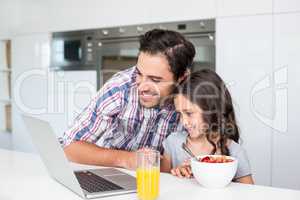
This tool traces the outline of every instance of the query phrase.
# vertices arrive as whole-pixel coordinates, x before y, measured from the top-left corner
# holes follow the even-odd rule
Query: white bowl
[[[226,158],[234,160],[232,162],[222,163],[210,163],[197,161],[196,159],[191,159],[191,166],[193,174],[197,181],[203,186],[209,188],[222,188],[228,185],[232,180],[233,179],[237,169],[238,164],[238,160],[233,157],[227,156],[226,157]],[[207,156],[217,157],[221,155],[204,155],[196,157],[199,158],[197,159]]]

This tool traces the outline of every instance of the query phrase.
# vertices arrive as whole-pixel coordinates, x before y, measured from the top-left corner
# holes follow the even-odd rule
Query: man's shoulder
[[[106,85],[110,85],[115,87],[119,87],[120,89],[126,87],[128,87],[134,83],[134,78],[135,68],[136,70],[135,66],[130,68],[129,68],[125,70],[118,72],[111,77],[104,86]]]
[[[126,91],[133,86],[135,82],[134,79],[135,67],[131,67],[131,68],[118,72],[111,77],[100,89],[97,93],[98,98],[99,97],[102,96],[106,94],[110,96],[111,96],[115,93],[122,93]]]
[[[135,70],[135,67],[133,67],[128,69],[121,71],[117,73],[104,84],[96,94],[92,100],[92,102],[96,103],[97,105],[102,103],[105,102],[106,107],[111,106],[116,107],[121,105],[123,101],[122,99],[127,95],[123,94],[127,94],[129,90],[127,89],[131,88],[134,83],[134,78],[133,78]],[[109,102],[111,103],[106,103]]]

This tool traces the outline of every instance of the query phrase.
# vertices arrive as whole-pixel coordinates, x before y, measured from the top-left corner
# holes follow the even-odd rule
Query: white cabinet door
[[[287,12],[291,12],[300,11],[300,1],[298,0],[275,0],[273,1],[274,5],[274,13]]]
[[[227,16],[248,15],[272,13],[272,0],[217,0],[217,15],[218,17]]]
[[[300,13],[295,13],[293,14],[288,14],[274,15],[274,64],[276,71],[275,87],[274,88],[276,96],[276,108],[275,113],[280,126],[274,130],[273,137],[273,186],[280,187],[286,187],[300,190],[300,157],[299,153],[300,135],[300,103],[300,83],[299,79],[300,71],[300,62],[299,58],[300,46],[300,26],[297,26],[295,23],[300,21]]]
[[[272,110],[272,98],[271,91],[268,90],[263,80],[268,77],[272,70],[272,16],[250,16],[252,17],[229,18],[217,19],[216,34],[216,68],[217,72],[224,80],[227,83],[232,96],[241,132],[242,143],[248,154],[252,168],[252,173],[257,184],[271,185],[271,128],[265,124]]]
[[[16,67],[12,69],[14,70],[18,73],[32,68],[45,68],[49,67],[50,57],[50,34],[34,34],[19,36],[12,38],[12,53],[13,65]]]
[[[12,38],[12,126],[13,124],[12,131],[13,131],[12,138],[14,149],[22,151],[33,151],[33,148],[29,134],[21,116],[22,113],[35,112],[47,112],[47,69],[49,66],[49,48],[50,38],[49,34],[35,34],[33,35],[19,36]]]
[[[87,3],[82,1],[60,0],[53,0],[49,1],[44,1],[43,6],[44,13],[49,13],[48,16],[44,15],[46,22],[47,30],[60,30],[81,29],[97,27],[108,27],[133,24],[142,24],[182,20],[214,18],[216,15],[216,0],[187,0],[183,1],[165,0],[155,0],[149,1],[133,0],[127,1],[113,0],[107,1],[91,0]],[[31,31],[38,29],[40,27],[34,27],[32,21],[28,28],[24,26],[24,29],[32,29],[28,31]],[[73,9],[69,9],[71,3]],[[79,16],[78,13],[82,13]],[[25,3],[27,6],[28,2]]]
[[[150,16],[142,16],[146,19],[143,21],[147,20],[147,17],[151,17],[149,19],[152,23],[157,22],[175,21],[190,20],[202,19],[215,18],[216,16],[216,0],[189,0],[181,1],[163,0],[165,1],[157,0],[152,0],[151,3],[147,4],[147,9]]]

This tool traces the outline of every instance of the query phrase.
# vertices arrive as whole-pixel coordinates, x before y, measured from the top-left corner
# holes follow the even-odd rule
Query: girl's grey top
[[[186,160],[190,158],[191,158],[182,148],[182,143],[185,143],[188,135],[186,132],[175,132],[170,135],[163,141],[164,153],[170,156],[172,164],[172,168],[174,168],[180,165]],[[235,157],[238,161],[238,166],[235,178],[240,178],[249,175],[251,175],[251,169],[249,161],[246,152],[242,147],[241,145],[237,143],[232,140],[228,147],[230,154],[230,156]]]

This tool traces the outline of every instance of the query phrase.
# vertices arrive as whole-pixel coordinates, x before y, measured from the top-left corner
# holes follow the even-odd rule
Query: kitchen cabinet
[[[21,115],[24,113],[33,112],[37,114],[45,112],[47,104],[47,72],[49,64],[49,48],[50,34],[33,34],[31,35],[21,35],[12,38],[12,111],[13,129],[12,138],[12,142],[16,150],[23,151],[33,151],[33,148],[30,136],[24,123]]]
[[[217,19],[216,24],[216,71],[224,80],[229,88],[232,96],[239,125],[242,141],[242,145],[246,150],[248,154],[252,168],[254,179],[257,184],[267,185],[271,185],[271,138],[272,130],[268,122],[268,116],[272,114],[272,98],[271,91],[267,87],[260,91],[261,86],[266,86],[264,80],[269,77],[272,71],[272,16],[262,16],[247,16],[236,18],[227,18]]]
[[[299,13],[300,9],[300,1],[298,0],[273,0],[274,8],[274,13],[289,12],[294,12],[298,11]]]
[[[275,103],[275,108],[274,117],[281,124],[273,130],[273,160],[272,177],[273,186],[280,187],[286,187],[300,190],[300,157],[298,153],[299,149],[300,139],[299,125],[300,105],[299,106],[300,98],[299,92],[300,90],[300,84],[299,80],[300,68],[299,54],[300,50],[300,26],[295,25],[295,22],[300,22],[300,13],[293,13],[289,14],[280,14],[274,15],[274,71],[277,77],[274,81],[274,93],[276,94]]]
[[[178,1],[174,1],[168,0],[162,1],[158,0],[154,0],[150,2],[152,3],[147,4],[147,8],[148,16],[144,16],[145,20],[140,22],[144,23],[144,21],[155,22],[163,22],[174,21],[179,20],[177,21],[191,20],[208,19],[216,17],[216,5],[217,0],[198,0]],[[165,9],[169,7],[171,9]]]
[[[273,1],[271,0],[217,0],[217,17],[231,16],[248,15],[267,14],[267,13],[271,14],[272,12],[272,6]]]

